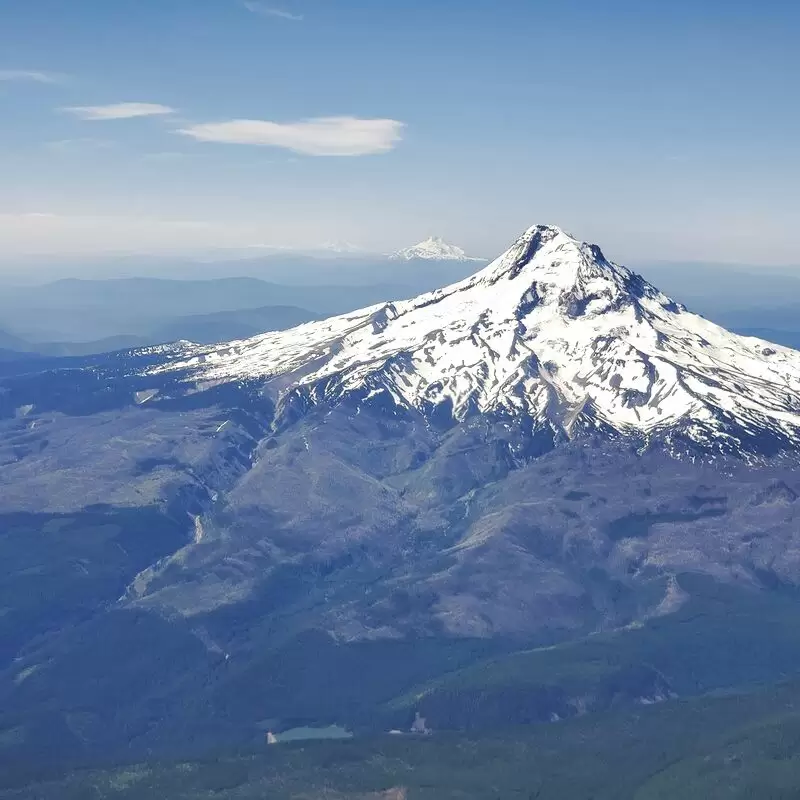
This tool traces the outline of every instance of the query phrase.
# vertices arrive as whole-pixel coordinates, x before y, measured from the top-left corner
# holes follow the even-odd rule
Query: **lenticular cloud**
[[[324,117],[286,123],[245,119],[193,125],[176,132],[200,141],[233,144],[279,147],[303,154],[317,156],[354,156],[385,153],[393,149],[402,137],[403,123],[389,119],[363,119],[351,117]]]

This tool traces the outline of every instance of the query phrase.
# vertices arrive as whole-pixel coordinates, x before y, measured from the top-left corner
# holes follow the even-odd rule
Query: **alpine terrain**
[[[688,311],[635,274],[556,227],[534,226],[493,262],[466,280],[418,297],[221,345],[175,344],[82,359],[9,362],[0,377],[0,556],[9,569],[0,586],[0,756],[56,746],[65,750],[179,748],[262,737],[265,729],[336,722],[369,729],[409,724],[420,706],[434,729],[561,719],[619,703],[652,703],[749,679],[765,681],[796,661],[800,648],[782,615],[800,583],[800,352],[733,334]],[[769,660],[759,635],[773,635]],[[726,626],[737,630],[722,642],[714,636]]]
[[[800,357],[795,351],[736,336],[692,314],[629,271],[607,261],[598,247],[582,244],[556,228],[538,226],[528,230],[509,251],[470,279],[406,302],[391,303],[220,348],[188,350],[155,371],[187,371],[190,378],[225,382],[256,378],[282,407],[342,402],[390,404],[395,412],[416,411],[424,418],[464,420],[474,413],[499,413],[508,418],[526,417],[536,429],[570,437],[575,428],[596,427],[617,433],[700,445],[712,451],[745,455],[793,449],[800,441]],[[270,392],[269,382],[278,378],[281,390]]]

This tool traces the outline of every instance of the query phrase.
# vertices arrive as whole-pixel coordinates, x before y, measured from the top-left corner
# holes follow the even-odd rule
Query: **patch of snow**
[[[193,538],[193,543],[198,544],[202,542],[205,536],[205,532],[201,515],[193,516],[193,525],[194,529]]]
[[[156,397],[159,393],[157,389],[150,390],[138,391],[134,394],[134,399],[137,405],[143,405]]]

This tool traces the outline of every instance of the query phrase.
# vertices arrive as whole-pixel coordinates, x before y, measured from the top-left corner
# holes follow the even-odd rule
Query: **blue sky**
[[[761,264],[800,264],[800,241],[794,234],[800,214],[800,104],[798,100],[800,4],[767,0],[651,3],[622,1],[442,0],[0,0],[0,249],[4,260],[31,253],[67,255],[113,251],[175,251],[256,245],[311,246],[344,239],[369,249],[389,250],[437,233],[479,255],[494,255],[529,224],[548,221],[601,244],[617,259],[734,261]]]

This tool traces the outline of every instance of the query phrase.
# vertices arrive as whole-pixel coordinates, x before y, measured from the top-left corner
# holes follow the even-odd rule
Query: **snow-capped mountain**
[[[337,405],[346,400],[417,412],[427,417],[463,419],[476,412],[533,419],[534,425],[570,437],[588,428],[689,443],[717,452],[772,452],[800,447],[800,352],[733,334],[682,307],[634,273],[607,260],[597,246],[583,243],[554,226],[533,226],[506,253],[468,279],[409,301],[388,303],[281,332],[216,347],[193,347],[180,352],[157,372],[185,371],[184,380],[221,383],[256,378],[281,406]]]
[[[449,244],[439,237],[431,237],[411,247],[402,249],[390,255],[391,260],[411,261],[415,260],[456,261],[465,262],[482,260],[469,257],[462,248]]]
[[[337,255],[364,255],[368,253],[364,248],[351,242],[345,240],[324,242],[316,250]]]

